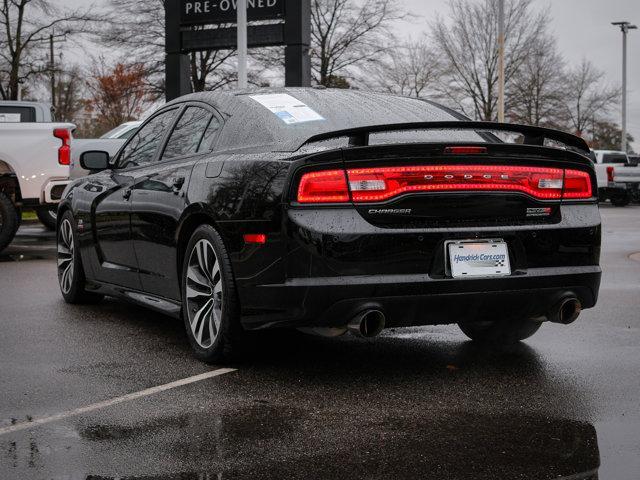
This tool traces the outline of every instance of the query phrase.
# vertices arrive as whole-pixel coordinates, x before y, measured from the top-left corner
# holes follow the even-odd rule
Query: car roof
[[[389,94],[346,89],[304,88],[264,88],[252,90],[203,92],[186,95],[170,102],[167,106],[188,101],[198,101],[213,105],[225,119],[225,125],[220,135],[219,148],[228,150],[257,148],[269,151],[295,151],[308,139],[318,134],[358,127],[416,122],[453,121],[464,119],[464,117],[432,102]],[[288,124],[254,97],[263,95],[289,95],[299,103],[309,107],[321,119],[312,121]]]

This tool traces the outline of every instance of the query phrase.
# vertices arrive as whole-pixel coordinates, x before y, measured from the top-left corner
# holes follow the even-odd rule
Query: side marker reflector
[[[245,243],[248,244],[265,244],[267,239],[267,238],[266,234],[244,234],[243,237]]]

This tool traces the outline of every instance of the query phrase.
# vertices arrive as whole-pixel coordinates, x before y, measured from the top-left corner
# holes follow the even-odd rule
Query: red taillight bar
[[[350,201],[350,198],[344,170],[329,170],[327,171],[312,172],[304,174],[300,181],[297,198],[298,202],[303,203],[340,203]]]
[[[588,199],[592,197],[591,178],[587,172],[568,169],[520,166],[476,165],[430,165],[426,166],[406,166],[369,168],[312,172],[303,175],[300,182],[297,200],[301,203],[344,203],[351,200],[355,203],[368,203],[385,201],[405,193],[416,192],[493,191],[520,192],[541,200],[578,199]]]
[[[592,189],[591,179],[588,173],[578,170],[566,169],[564,180],[563,198],[570,199],[587,199],[591,198],[593,194]]]
[[[70,149],[70,143],[71,135],[69,130],[64,128],[57,128],[53,130],[53,136],[62,140],[62,146],[58,150],[58,163],[61,165],[70,165],[71,152]]]

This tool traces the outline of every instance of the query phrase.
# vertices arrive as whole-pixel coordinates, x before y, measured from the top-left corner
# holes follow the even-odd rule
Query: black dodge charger
[[[545,320],[567,324],[596,303],[601,273],[599,266],[601,228],[594,171],[585,142],[576,136],[544,128],[473,121],[430,101],[357,91],[302,88],[191,94],[167,104],[148,119],[111,160],[106,152],[85,152],[80,163],[94,173],[69,185],[58,210],[58,280],[67,303],[94,302],[106,295],[116,296],[183,319],[196,356],[210,362],[222,361],[241,346],[249,330],[291,326],[322,335],[339,335],[348,331],[367,337],[377,336],[384,327],[457,323],[472,340],[498,343],[515,342],[533,335]]]

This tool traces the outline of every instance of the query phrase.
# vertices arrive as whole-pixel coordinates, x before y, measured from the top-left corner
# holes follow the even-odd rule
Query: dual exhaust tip
[[[554,314],[552,314],[550,318],[552,322],[559,323],[567,325],[574,322],[577,319],[581,312],[581,303],[576,297],[570,296],[572,297],[567,297],[559,301],[556,305]]]
[[[347,325],[347,330],[351,333],[359,337],[370,338],[378,336],[384,328],[385,324],[385,315],[381,310],[373,309],[369,309],[361,312],[354,317]]]
[[[300,328],[299,330],[309,333],[324,336],[338,336],[343,334],[347,331],[358,337],[367,338],[372,338],[378,336],[385,327],[386,317],[383,311],[378,309],[366,309],[355,315],[345,328],[335,327],[321,328],[323,327],[307,328]],[[581,312],[582,307],[580,301],[574,296],[567,296],[559,301],[551,312],[549,319],[553,322],[567,325],[573,322],[577,319]]]
[[[358,337],[367,338],[375,337],[381,333],[385,325],[386,316],[381,310],[375,309],[365,309],[353,317],[346,326],[336,327],[300,327],[298,330],[308,334],[326,337],[335,337],[344,335],[347,331]]]

